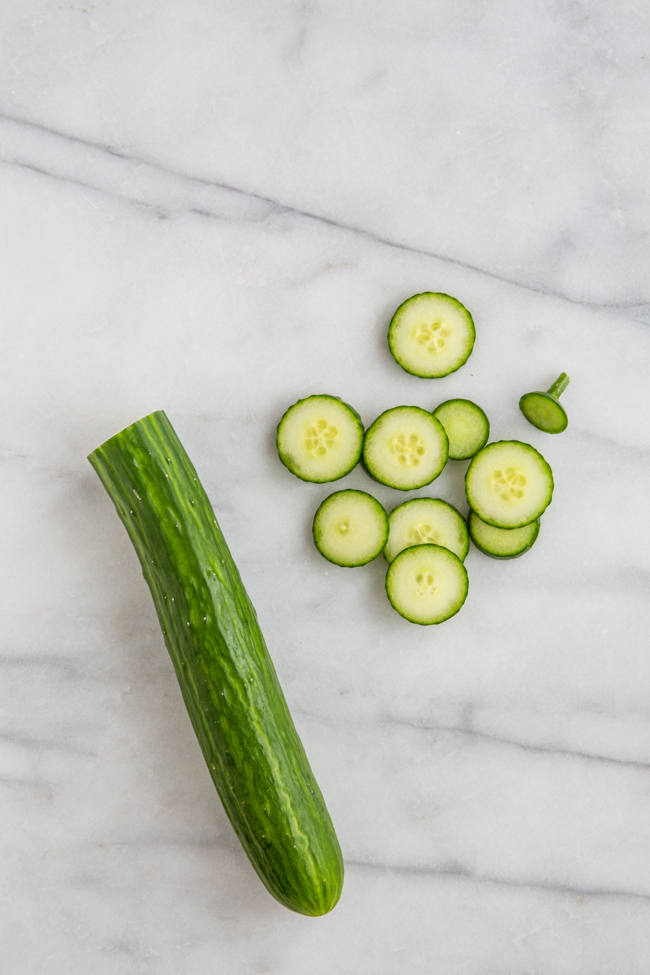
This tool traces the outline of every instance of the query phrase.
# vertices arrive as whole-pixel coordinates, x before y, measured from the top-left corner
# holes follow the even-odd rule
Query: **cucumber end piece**
[[[535,391],[523,395],[519,401],[519,407],[522,413],[529,422],[538,429],[549,434],[557,434],[563,432],[568,425],[568,418],[565,410],[556,397],[547,392]]]

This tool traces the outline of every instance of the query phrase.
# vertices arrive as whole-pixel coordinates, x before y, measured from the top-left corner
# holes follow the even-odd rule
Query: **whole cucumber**
[[[131,425],[91,453],[89,459],[110,496],[137,552],[145,579],[148,584],[194,730],[224,808],[256,872],[270,893],[291,910],[310,916],[324,915],[336,905],[343,886],[343,861],[334,828],[289,711],[254,610],[195,469],[164,412],[158,411]]]

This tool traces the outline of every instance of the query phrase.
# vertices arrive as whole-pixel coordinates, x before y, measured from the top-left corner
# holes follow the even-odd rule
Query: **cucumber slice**
[[[559,401],[559,397],[571,381],[566,373],[562,373],[547,392],[536,391],[525,394],[519,399],[519,408],[529,422],[537,428],[547,433],[556,434],[564,431],[568,424],[568,417],[562,405]]]
[[[530,445],[517,441],[499,441],[485,447],[475,455],[468,468],[465,481],[467,497],[470,507],[485,523],[499,528],[510,529],[522,527],[538,519],[551,501],[554,486],[551,468],[541,454]]]
[[[449,441],[449,458],[453,460],[462,460],[472,458],[488,441],[490,428],[488,419],[484,411],[476,404],[469,400],[457,398],[445,401],[433,411],[433,415],[437,417],[444,427]]]
[[[366,432],[363,448],[363,462],[370,475],[379,482],[399,490],[410,490],[426,486],[439,475],[444,467],[448,456],[448,440],[443,426],[432,414],[418,407],[402,406],[387,410],[378,417]]]
[[[453,506],[440,499],[417,498],[405,502],[392,511],[388,519],[389,532],[384,554],[389,564],[403,549],[422,544],[435,544],[451,550],[462,562],[466,558],[469,546],[469,537],[465,519]]]
[[[313,535],[316,546],[322,555],[331,562],[340,566],[351,567],[363,565],[371,561],[381,553],[388,537],[388,520],[385,510],[378,501],[366,492],[348,489],[333,493],[322,502],[315,515],[313,525]]]
[[[277,428],[277,447],[280,460],[296,476],[306,481],[321,483],[339,479],[351,471],[359,461],[363,444],[364,429],[360,417],[352,408],[336,397],[325,395],[313,395],[295,403],[285,412]]]
[[[477,548],[485,554],[495,559],[510,559],[519,557],[531,548],[538,536],[540,527],[539,519],[521,528],[509,529],[497,528],[482,521],[475,512],[470,511],[468,519],[468,526],[470,535]]]
[[[410,622],[426,625],[441,623],[457,613],[465,601],[468,590],[468,577],[464,566],[455,554],[443,547],[431,544],[425,544],[404,549],[390,564],[386,578],[386,589],[389,600],[396,611]]]
[[[422,378],[440,378],[456,370],[465,363],[472,351],[475,339],[475,329],[472,317],[464,305],[451,296],[440,293],[425,292],[411,297],[400,305],[393,316],[388,330],[388,341],[391,353],[405,371]]]

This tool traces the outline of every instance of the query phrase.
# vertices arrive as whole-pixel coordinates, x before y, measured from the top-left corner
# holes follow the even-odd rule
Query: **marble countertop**
[[[514,3],[173,0],[11,0],[0,10],[0,222],[3,337],[1,435],[3,637],[0,650],[0,940],[7,973],[77,975],[647,975],[650,940],[650,516],[650,340],[647,5],[630,2]],[[316,920],[292,914],[266,894],[238,845],[203,764],[133,549],[85,455],[127,424],[156,409],[166,410],[199,471],[255,606],[294,717],[336,825],[346,861],[345,894],[332,914]],[[390,405],[433,407],[453,395],[473,398],[490,414],[493,438],[525,439],[542,451],[553,468],[557,488],[535,548],[521,560],[499,563],[469,552],[470,598],[460,614],[439,627],[419,628],[401,619],[385,601],[382,559],[358,570],[339,569],[320,558],[309,537],[313,512],[332,487],[301,483],[280,465],[274,450],[274,426],[287,405],[313,392],[330,392],[353,404],[367,424]],[[389,356],[385,335],[391,312],[406,296],[424,290],[449,292],[467,305],[477,322],[476,348],[465,368],[437,382],[408,377]],[[549,385],[562,369],[570,374],[568,432],[552,438],[531,428],[516,409],[520,393]],[[463,464],[452,464],[428,491],[464,509]],[[389,507],[404,499],[356,470],[337,485],[369,489]]]

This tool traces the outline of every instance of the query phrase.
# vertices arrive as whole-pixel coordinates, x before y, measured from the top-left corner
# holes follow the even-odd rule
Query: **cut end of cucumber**
[[[468,310],[456,299],[446,294],[426,292],[413,296],[401,304],[396,311],[389,326],[388,339],[390,351],[400,366],[408,372],[422,378],[440,378],[462,367],[472,351],[475,339],[474,323]]]
[[[422,625],[440,624],[457,613],[465,601],[468,590],[468,575],[462,563],[450,550],[437,545],[425,544],[405,549],[390,563],[386,579],[386,591],[393,608],[408,621]]]
[[[436,544],[452,551],[463,562],[470,547],[467,526],[464,518],[454,507],[441,499],[417,498],[406,502],[392,511],[388,519],[389,533],[384,555],[387,561],[391,562],[400,552],[409,547],[422,544]]]
[[[530,445],[517,441],[499,441],[485,447],[472,459],[466,474],[466,492],[470,508],[488,525],[506,529],[520,528],[538,519],[551,501],[554,487],[551,468],[541,454]]]
[[[485,554],[496,559],[510,559],[520,557],[532,547],[538,536],[541,524],[539,519],[521,528],[509,529],[497,528],[482,521],[475,512],[471,511],[468,518],[469,533],[476,547]]]
[[[375,420],[366,433],[363,448],[364,465],[371,476],[381,483],[399,490],[412,490],[427,485],[439,475],[444,467],[448,456],[448,440],[443,426],[432,414],[418,407],[402,406],[385,411]]]
[[[568,417],[561,403],[554,396],[545,392],[538,391],[525,394],[520,398],[519,405],[521,411],[528,421],[538,429],[551,434],[557,434],[563,432],[568,425]]]
[[[322,502],[315,515],[313,525],[313,534],[316,547],[329,562],[346,567],[354,567],[364,565],[379,555],[385,546],[388,535],[388,520],[385,510],[377,500],[365,492],[351,489],[335,492]]]
[[[314,395],[299,401],[288,409],[279,423],[277,433],[277,447],[280,460],[295,475],[305,481],[321,483],[337,480],[351,471],[359,461],[363,444],[364,429],[358,414],[349,406],[336,397],[325,395]]]
[[[433,411],[433,415],[441,422],[447,434],[449,442],[449,458],[453,460],[464,460],[473,457],[488,441],[490,428],[488,419],[485,413],[477,404],[465,399],[451,399],[441,404]]]

